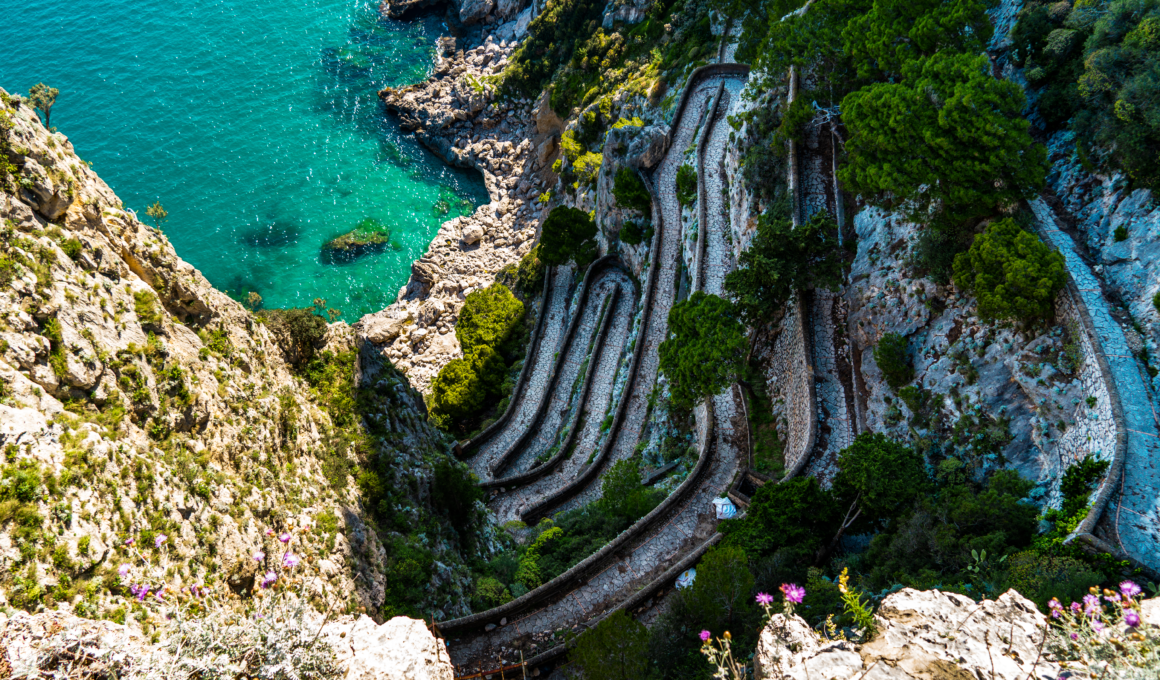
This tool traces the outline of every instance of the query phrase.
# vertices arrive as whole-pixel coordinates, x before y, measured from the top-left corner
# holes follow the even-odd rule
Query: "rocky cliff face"
[[[127,604],[115,570],[127,557],[127,540],[148,552],[159,541],[182,565],[167,576],[175,583],[199,579],[236,599],[247,598],[265,564],[254,553],[282,554],[275,536],[287,532],[290,546],[318,575],[310,597],[317,607],[382,614],[402,558],[382,544],[402,541],[434,567],[416,583],[426,609],[445,608],[448,614],[466,611],[461,586],[467,580],[455,536],[446,520],[432,516],[429,489],[434,463],[448,459],[446,437],[427,426],[422,400],[401,375],[374,353],[364,358],[345,325],[332,326],[327,336],[328,361],[310,385],[291,370],[271,329],[211,284],[176,253],[162,232],[139,221],[73,151],[65,136],[45,130],[30,107],[0,91],[0,160],[7,159],[9,171],[0,175],[0,447],[5,455],[0,467],[0,601],[25,610],[67,604],[83,615],[123,617]],[[395,512],[410,519],[395,526],[374,525],[355,479],[364,463],[377,460]],[[348,400],[355,389],[368,407],[352,406]],[[375,425],[375,438],[366,439],[365,423]]]

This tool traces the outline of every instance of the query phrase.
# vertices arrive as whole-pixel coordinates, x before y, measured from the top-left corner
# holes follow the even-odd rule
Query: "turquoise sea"
[[[381,19],[375,3],[364,0],[134,0],[0,0],[0,88],[23,94],[40,80],[61,90],[52,114],[52,125],[69,137],[78,153],[142,219],[147,205],[159,200],[170,214],[163,228],[181,256],[202,271],[213,284],[239,298],[258,291],[267,307],[306,306],[319,296],[351,322],[392,302],[441,222],[488,199],[479,175],[446,166],[385,116],[376,91],[423,80],[434,66],[434,44],[442,29],[438,19],[404,23]],[[392,247],[349,263],[329,264],[320,257],[320,245],[371,217],[390,227]]]

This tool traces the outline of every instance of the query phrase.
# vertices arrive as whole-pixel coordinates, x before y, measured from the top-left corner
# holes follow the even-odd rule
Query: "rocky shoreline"
[[[378,313],[367,315],[354,324],[355,333],[374,347],[404,373],[415,388],[425,392],[435,376],[448,361],[463,355],[452,329],[467,294],[491,284],[499,270],[518,261],[533,247],[545,207],[537,198],[556,181],[550,166],[559,153],[559,135],[564,125],[542,98],[536,103],[526,99],[499,99],[488,79],[499,74],[525,32],[533,8],[502,14],[497,8],[497,16],[516,16],[484,35],[479,28],[467,31],[466,36],[440,38],[440,56],[436,69],[426,81],[402,88],[388,88],[378,93],[389,111],[399,117],[401,127],[448,163],[481,171],[491,201],[468,216],[445,221],[422,257],[413,263],[411,281],[399,291],[397,301]]]

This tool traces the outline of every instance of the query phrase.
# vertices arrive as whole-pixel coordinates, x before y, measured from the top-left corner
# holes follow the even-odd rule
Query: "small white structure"
[[[690,568],[682,573],[676,580],[676,588],[681,589],[687,588],[693,585],[696,577],[696,568]]]
[[[737,508],[729,498],[716,498],[711,502],[715,506],[716,516],[717,520],[727,519],[731,519],[735,517],[737,513]]]

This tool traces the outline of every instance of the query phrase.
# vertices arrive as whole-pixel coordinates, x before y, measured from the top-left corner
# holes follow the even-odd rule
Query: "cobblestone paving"
[[[563,629],[583,623],[623,601],[678,560],[717,532],[711,500],[723,494],[739,470],[739,453],[746,446],[744,421],[736,387],[714,398],[715,428],[706,468],[697,482],[696,490],[670,510],[669,518],[656,529],[636,538],[608,568],[569,591],[562,592],[551,602],[488,632],[448,641],[453,663],[467,667],[482,659],[501,660],[500,650],[525,635]],[[667,317],[676,295],[680,241],[679,207],[675,193],[675,177],[684,150],[689,145],[709,94],[714,92],[720,81],[719,77],[697,84],[675,133],[669,152],[655,174],[662,214],[660,221],[662,234],[653,302],[646,312],[644,349],[636,378],[629,388],[626,416],[606,465],[632,454],[642,431],[647,410],[646,398],[657,378],[658,346],[667,334]],[[707,243],[706,267],[727,272],[727,264],[719,260],[731,251],[723,245],[724,222],[718,222],[717,236]],[[599,496],[599,479],[562,509],[579,506]],[[715,146],[717,155],[710,162],[718,165],[723,146]],[[704,442],[706,422],[698,422]],[[723,214],[723,207],[718,203],[717,214]]]
[[[1146,380],[1121,328],[1113,316],[1098,279],[1078,252],[1073,239],[1060,229],[1050,208],[1039,198],[1030,204],[1038,222],[1039,232],[1048,243],[1058,248],[1065,258],[1067,268],[1089,313],[1100,348],[1107,360],[1122,406],[1127,437],[1126,457],[1121,485],[1104,510],[1105,521],[1109,520],[1116,533],[1109,542],[1141,562],[1154,565],[1156,555],[1160,555],[1160,431],[1155,406],[1149,397]]]
[[[595,283],[575,338],[562,361],[564,366],[544,418],[532,426],[540,429],[522,450],[519,457],[503,474],[510,475],[529,470],[536,457],[563,440],[568,431],[563,426],[570,422],[580,405],[571,402],[579,397],[582,387],[576,383],[583,380],[580,369],[585,367],[584,358],[598,362],[592,374],[593,385],[590,389],[581,439],[571,456],[563,461],[555,472],[531,483],[498,495],[488,504],[501,523],[518,518],[522,509],[569,482],[586,462],[592,447],[583,448],[583,436],[591,431],[599,433],[600,421],[612,392],[611,385],[630,330],[637,302],[632,283],[628,276],[620,270],[606,270]],[[620,288],[616,303],[606,312],[613,315],[606,340],[594,356],[589,356],[589,347],[597,329],[603,300],[612,293],[613,288]]]
[[[856,432],[854,398],[847,335],[838,331],[845,325],[845,308],[839,297],[829,291],[817,290],[807,308],[814,370],[818,429],[816,443],[804,473],[817,477],[822,484],[828,486],[837,470],[837,454],[852,442]],[[831,156],[833,139],[828,126],[809,125],[806,130],[804,143],[799,146],[799,168],[802,190],[801,197],[803,220],[823,211],[835,214],[837,203],[834,191]]]
[[[516,410],[503,428],[482,444],[469,463],[478,477],[483,480],[491,479],[490,467],[529,426],[548,384],[555,355],[566,331],[569,321],[567,308],[574,275],[574,268],[570,266],[555,267],[547,307],[547,316],[541,329],[541,338],[538,349],[529,360],[535,362],[529,369],[527,382],[516,406]]]
[[[704,176],[707,229],[701,276],[701,288],[704,292],[723,296],[725,276],[736,267],[730,240],[729,215],[725,192],[727,187],[723,163],[731,129],[724,119],[731,104],[738,101],[746,80],[739,78],[727,78],[725,82],[725,91],[705,147]]]

